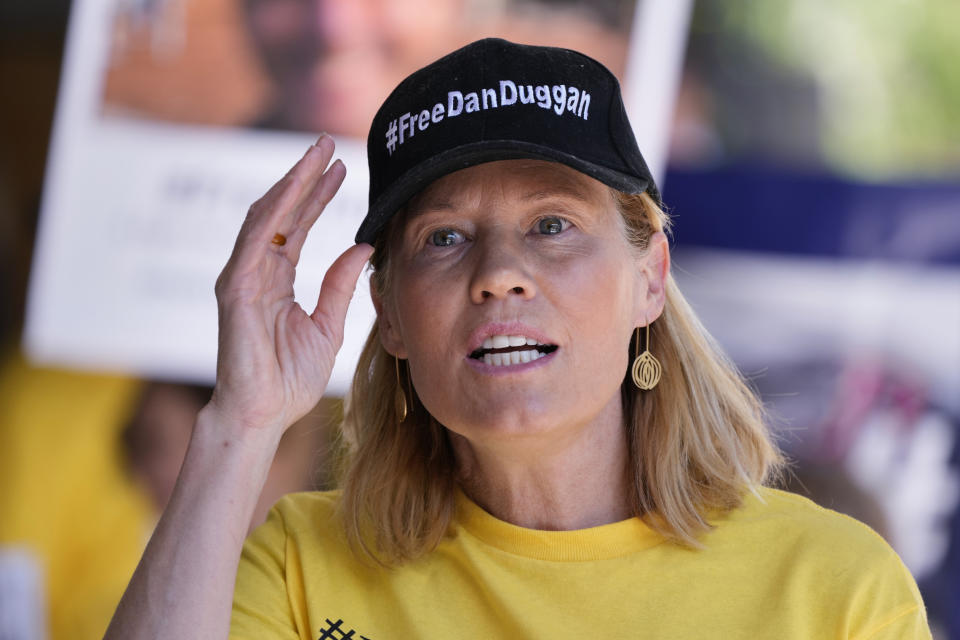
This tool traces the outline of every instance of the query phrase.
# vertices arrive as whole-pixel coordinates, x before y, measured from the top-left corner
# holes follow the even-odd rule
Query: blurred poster
[[[550,0],[77,0],[73,5],[30,288],[25,346],[33,360],[49,364],[130,371],[144,376],[201,381],[213,380],[216,350],[216,307],[212,288],[248,207],[299,158],[321,130],[333,134],[348,171],[346,182],[309,237],[297,275],[296,299],[311,309],[327,265],[349,244],[366,210],[368,180],[364,144],[368,125],[379,104],[406,74],[455,48],[485,35],[579,49],[601,60],[623,79],[632,120],[648,127],[637,136],[652,149],[663,149],[685,41],[690,2],[611,0],[592,3]],[[345,343],[331,382],[332,393],[344,392],[374,313],[362,279],[348,317]],[[646,99],[631,100],[630,90],[642,76]],[[659,56],[639,55],[655,46]],[[663,161],[650,157],[655,170]]]

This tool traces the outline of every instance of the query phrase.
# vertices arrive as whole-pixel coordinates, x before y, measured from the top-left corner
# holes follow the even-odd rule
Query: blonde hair
[[[783,461],[769,434],[762,404],[701,324],[669,275],[664,311],[650,328],[651,351],[662,362],[662,378],[653,391],[637,390],[627,372],[621,387],[629,452],[633,509],[635,514],[672,541],[698,547],[698,536],[710,527],[707,515],[739,506],[744,494],[768,481]],[[397,564],[429,552],[440,542],[453,518],[456,486],[456,464],[447,432],[414,397],[410,414],[401,425],[395,405],[396,394],[410,389],[407,367],[401,365],[399,381],[394,357],[384,350],[375,324],[364,346],[347,402],[342,430],[344,456],[339,478],[342,491],[340,506],[347,537],[355,549],[385,564]],[[630,195],[615,192],[615,199],[626,226],[629,242],[644,251],[653,233],[669,229],[669,217],[648,194]],[[372,260],[372,285],[382,297],[390,290],[389,227],[378,239]],[[399,212],[390,225],[403,223]]]

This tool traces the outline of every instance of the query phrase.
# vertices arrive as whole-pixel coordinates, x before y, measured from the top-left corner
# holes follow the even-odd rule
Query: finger
[[[347,308],[352,297],[362,269],[373,252],[372,245],[362,243],[350,247],[336,259],[324,276],[316,307],[310,318],[329,335],[335,335],[342,341],[343,330]]]
[[[329,168],[319,180],[305,200],[300,210],[291,234],[287,236],[286,248],[288,257],[294,265],[298,263],[301,251],[309,231],[341,186],[346,174],[346,169],[342,161],[338,159]]]
[[[252,248],[250,258],[251,262],[259,262],[263,254],[275,245],[270,242],[278,232],[285,235],[293,228],[293,223],[298,205],[307,197],[322,174],[334,152],[334,141],[328,136],[322,136],[315,145],[311,146],[297,164],[260,199],[252,205],[240,231],[234,249],[234,257],[248,247]]]
[[[281,187],[271,197],[262,199],[255,204],[256,211],[251,220],[250,234],[252,239],[269,241],[277,233],[289,233],[293,228],[298,209],[319,180],[330,161],[335,150],[335,144],[330,136],[322,136],[315,145],[310,147],[302,158],[278,183]]]
[[[325,134],[324,134],[305,151],[303,156],[287,171],[287,173],[271,186],[254,204],[276,200],[280,194],[288,185],[294,173],[301,169],[302,166],[307,163],[311,153],[321,142]]]

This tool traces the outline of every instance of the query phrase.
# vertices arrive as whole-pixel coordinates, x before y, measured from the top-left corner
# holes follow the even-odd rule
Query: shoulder
[[[302,588],[304,583],[303,564],[306,556],[313,558],[318,554],[318,546],[333,547],[329,543],[338,528],[332,522],[336,509],[337,494],[330,492],[311,492],[286,495],[280,499],[269,512],[266,522],[255,529],[245,542],[237,573],[231,624],[231,638],[289,638],[295,629],[303,628],[307,607],[305,594]]]
[[[768,487],[758,487],[755,491],[746,493],[740,507],[730,512],[731,520],[747,522],[768,521],[772,523],[784,523],[789,522],[796,525],[813,527],[817,531],[828,531],[841,536],[849,536],[882,540],[871,528],[861,522],[836,511],[821,506],[809,499],[797,494]]]
[[[279,536],[285,538],[307,535],[314,537],[337,528],[334,522],[338,519],[337,508],[340,491],[311,491],[287,494],[278,500],[270,510],[266,522],[258,527],[251,535],[252,539],[261,538],[275,539]]]
[[[279,516],[290,526],[296,527],[303,524],[315,523],[317,519],[326,519],[335,515],[340,495],[339,489],[329,491],[312,491],[292,493],[285,495],[276,502],[272,509]]]
[[[784,491],[764,487],[745,495],[741,506],[714,520],[716,538],[725,542],[731,538],[753,541],[759,548],[774,552],[778,550],[831,559],[838,570],[849,563],[862,566],[868,562],[885,561],[901,568],[900,559],[886,541],[868,526],[848,516],[820,506],[805,497]]]
[[[292,573],[300,573],[300,565],[307,559],[315,563],[319,554],[335,552],[339,548],[342,528],[335,523],[338,493],[332,492],[303,492],[284,496],[271,509],[265,522],[252,531],[244,544],[238,572],[237,593],[243,594],[251,590],[257,592],[267,589],[274,589],[285,583]]]
[[[714,520],[714,530],[704,538],[708,554],[714,546],[734,553],[750,566],[752,575],[771,574],[782,589],[795,592],[797,599],[821,602],[813,609],[826,608],[844,612],[842,626],[852,632],[847,637],[872,637],[870,633],[910,619],[925,627],[925,615],[921,596],[913,578],[896,553],[881,536],[859,521],[821,506],[802,496],[769,488],[762,488],[744,497],[743,505]]]

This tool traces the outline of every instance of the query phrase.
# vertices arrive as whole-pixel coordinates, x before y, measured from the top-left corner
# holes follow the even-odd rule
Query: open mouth
[[[474,351],[470,354],[471,358],[480,360],[487,364],[495,366],[505,366],[531,362],[557,350],[557,345],[540,343],[535,339],[519,335],[508,336],[504,335],[495,335],[485,339],[481,348]]]

